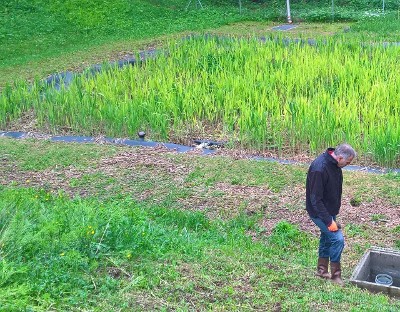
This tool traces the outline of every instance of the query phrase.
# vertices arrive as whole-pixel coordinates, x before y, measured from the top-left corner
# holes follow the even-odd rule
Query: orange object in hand
[[[335,232],[339,230],[339,229],[336,222],[335,221],[331,221],[333,222],[328,226],[328,230],[332,232]]]

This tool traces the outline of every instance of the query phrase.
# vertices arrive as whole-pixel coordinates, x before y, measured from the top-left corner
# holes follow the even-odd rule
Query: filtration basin
[[[400,297],[400,251],[375,247],[371,247],[364,255],[355,269],[349,281],[361,288],[365,288],[372,292],[381,292],[391,296]]]

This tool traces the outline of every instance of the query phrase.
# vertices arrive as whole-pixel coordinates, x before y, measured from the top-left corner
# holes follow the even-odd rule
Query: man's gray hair
[[[337,146],[334,152],[336,156],[341,156],[345,159],[349,159],[351,157],[355,158],[357,155],[354,149],[348,144],[344,143]]]

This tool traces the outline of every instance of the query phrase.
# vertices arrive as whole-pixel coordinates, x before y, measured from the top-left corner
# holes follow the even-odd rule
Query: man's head
[[[348,144],[339,144],[341,145],[337,146],[334,152],[335,157],[334,157],[337,161],[338,162],[337,166],[341,168],[345,167],[345,166],[349,165],[356,156],[356,153],[352,147]]]

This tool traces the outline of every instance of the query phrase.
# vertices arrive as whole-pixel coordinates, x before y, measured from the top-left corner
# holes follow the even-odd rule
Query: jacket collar
[[[338,162],[337,160],[333,158],[331,154],[335,151],[335,148],[330,147],[328,148],[327,149],[325,153],[326,154],[326,158],[328,161],[336,166],[337,166]]]

